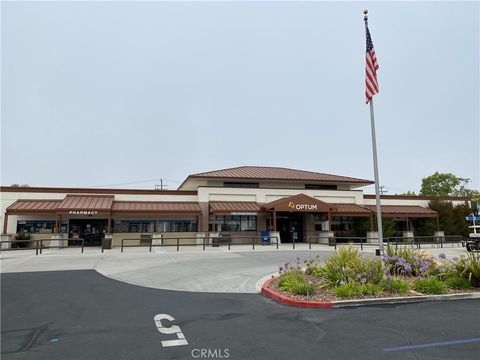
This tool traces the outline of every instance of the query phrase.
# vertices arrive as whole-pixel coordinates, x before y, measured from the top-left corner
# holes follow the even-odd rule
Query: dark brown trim
[[[38,210],[9,210],[7,209],[5,213],[5,214],[14,215],[36,215],[40,214],[44,215],[47,214],[56,215],[57,213],[56,209]]]
[[[50,187],[16,187],[0,186],[0,192],[21,192],[30,193],[28,192],[37,193],[72,193],[79,194],[77,193],[88,194],[133,194],[156,195],[197,195],[197,190],[160,190],[138,189],[110,189],[88,188],[72,188]]]
[[[403,218],[407,217],[414,218],[433,218],[437,217],[437,214],[419,213],[395,213],[397,214],[391,213],[383,213],[382,211],[382,218]]]
[[[211,211],[210,214],[215,215],[232,215],[232,213],[255,213],[257,216],[261,214],[265,214],[269,212],[267,211],[260,211],[262,210],[255,211],[251,210],[253,211],[242,210],[244,211],[237,210],[239,211],[233,210],[228,211],[222,210],[220,211]]]
[[[331,212],[332,217],[341,216],[358,217],[369,217],[371,216],[370,213],[349,212],[348,212]]]
[[[8,219],[9,215],[8,213],[5,213],[4,220],[3,229],[2,234],[7,234]]]
[[[140,215],[150,215],[159,214],[163,215],[168,214],[182,215],[195,216],[201,214],[201,210],[197,211],[193,212],[193,211],[188,212],[178,211],[141,211],[137,212],[129,211],[117,211],[113,210],[111,215],[119,214]]]
[[[421,200],[450,200],[465,201],[469,201],[470,199],[469,197],[465,197],[445,196],[433,196],[411,195],[381,195],[380,198],[383,199],[398,199]],[[375,199],[375,195],[371,194],[365,194],[363,195],[364,199]]]

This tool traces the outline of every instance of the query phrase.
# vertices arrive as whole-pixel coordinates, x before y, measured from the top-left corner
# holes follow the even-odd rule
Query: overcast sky
[[[381,93],[374,97],[381,184],[392,194],[419,189],[422,178],[438,171],[472,179],[472,187],[479,189],[479,3],[439,2],[364,3],[360,2],[192,2],[1,2],[1,70],[1,184],[25,183],[31,186],[97,186],[152,188],[160,177],[174,190],[188,174],[223,168],[247,165],[279,166],[370,179],[373,175],[369,108],[364,101],[365,39],[362,9],[368,7],[370,30],[380,67],[378,74]]]

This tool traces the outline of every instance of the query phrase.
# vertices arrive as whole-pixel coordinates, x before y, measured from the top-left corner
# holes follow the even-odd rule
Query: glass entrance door
[[[108,219],[70,219],[70,225],[69,238],[80,238],[84,239],[84,246],[101,246],[103,237],[108,230]]]
[[[277,229],[280,233],[282,243],[303,242],[304,214],[300,212],[278,212],[276,220],[277,224]]]

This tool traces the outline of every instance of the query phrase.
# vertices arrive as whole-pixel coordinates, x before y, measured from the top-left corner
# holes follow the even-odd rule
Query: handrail
[[[69,248],[79,246],[77,245],[72,245],[68,246],[68,241],[81,241],[81,253],[84,253],[84,238],[76,238],[58,239],[44,238],[46,239],[41,239],[19,240],[4,240],[0,241],[0,251],[8,251],[27,250],[31,250],[35,249],[36,255],[43,253],[43,249],[58,248]],[[36,243],[34,248],[29,247],[23,248],[9,248],[5,249],[2,245],[5,243],[32,243],[34,242]],[[51,240],[67,241],[67,245],[51,246],[49,243],[49,246],[44,246],[43,243],[45,241],[53,241]]]
[[[232,238],[239,239],[251,239],[252,250],[255,250],[256,240],[263,240],[267,236],[220,236],[216,237],[208,236],[203,236],[201,237],[165,237],[160,238],[161,244],[153,244],[153,238],[148,239],[144,238],[125,238],[121,240],[121,252],[123,253],[125,247],[149,247],[149,252],[151,252],[153,247],[175,247],[178,252],[180,247],[189,246],[202,246],[203,251],[205,251],[207,246],[214,247],[220,246],[222,244],[227,245],[230,251],[231,246],[242,245],[247,245],[245,244],[235,244],[232,242]],[[271,245],[276,245],[276,249],[279,249],[279,244],[278,237],[274,236],[268,236]],[[126,243],[130,241],[148,241],[148,244],[137,244],[131,245]],[[182,243],[181,240],[201,240],[201,243]],[[165,243],[165,240],[173,240],[172,244]],[[271,241],[275,238],[275,242]]]

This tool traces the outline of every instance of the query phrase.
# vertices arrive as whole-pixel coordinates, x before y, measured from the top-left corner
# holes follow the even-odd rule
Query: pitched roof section
[[[343,215],[362,216],[370,216],[372,213],[372,211],[362,206],[354,204],[342,203],[337,203],[335,204],[336,208],[332,213],[333,214]]]
[[[112,212],[141,213],[200,213],[201,209],[198,203],[194,202],[164,202],[142,201],[115,201],[113,204]]]
[[[55,212],[58,206],[63,200],[18,200],[6,208],[6,211],[10,213],[35,212]]]
[[[258,203],[254,202],[235,202],[210,202],[210,211],[214,213],[218,213],[223,212],[227,213],[230,212],[257,212],[261,211],[261,207]]]
[[[437,217],[437,212],[433,210],[419,206],[413,206],[391,205],[381,205],[382,216],[389,217],[405,216],[418,217]],[[366,208],[376,213],[376,205],[365,205]]]
[[[244,166],[238,167],[218,170],[190,175],[182,184],[180,188],[191,178],[206,178],[229,179],[258,180],[276,180],[309,181],[314,181],[332,183],[347,183],[368,184],[372,184],[373,182],[369,180],[321,173],[278,167]]]
[[[84,210],[91,211],[89,210],[102,211],[110,211],[112,207],[113,203],[114,197],[113,195],[107,195],[103,196],[97,195],[67,195],[64,199],[59,205],[57,209],[58,211],[71,210]]]

